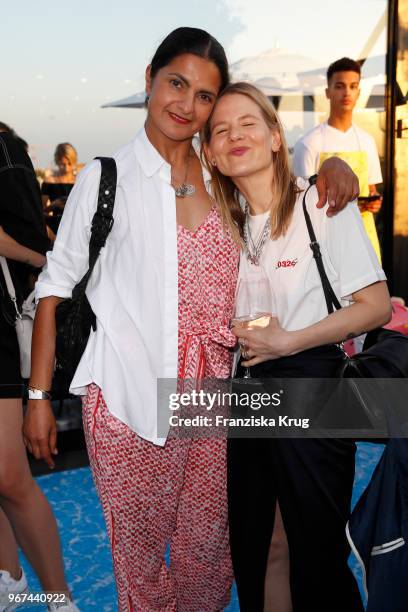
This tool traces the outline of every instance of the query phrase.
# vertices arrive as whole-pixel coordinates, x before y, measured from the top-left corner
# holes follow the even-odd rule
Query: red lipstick
[[[177,123],[181,125],[186,125],[190,123],[191,122],[190,120],[179,116],[169,111],[169,114],[172,119]]]

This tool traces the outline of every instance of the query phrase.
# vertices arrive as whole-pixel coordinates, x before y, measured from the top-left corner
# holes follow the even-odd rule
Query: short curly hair
[[[358,73],[359,76],[361,76],[361,66],[359,62],[354,60],[347,57],[342,58],[334,62],[328,67],[327,74],[327,82],[329,83],[331,78],[335,72],[339,72],[350,71]]]

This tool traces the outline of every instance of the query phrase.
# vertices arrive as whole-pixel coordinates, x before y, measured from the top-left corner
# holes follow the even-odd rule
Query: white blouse
[[[175,193],[171,185],[171,167],[160,155],[148,139],[142,128],[131,143],[123,147],[114,155],[118,171],[118,180],[114,212],[114,225],[95,267],[85,292],[97,319],[96,333],[92,331],[86,348],[71,384],[70,391],[78,395],[85,394],[89,384],[94,382],[101,388],[110,412],[142,437],[156,444],[163,445],[166,440],[157,436],[157,378],[176,378],[178,354],[178,281],[177,236]],[[80,174],[67,202],[53,250],[47,254],[47,262],[36,284],[36,299],[48,296],[70,297],[74,286],[88,270],[88,250],[91,221],[97,206],[100,172],[100,161],[92,161]]]

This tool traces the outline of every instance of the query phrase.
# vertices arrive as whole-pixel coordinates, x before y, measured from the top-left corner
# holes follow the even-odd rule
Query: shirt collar
[[[134,148],[137,158],[144,173],[148,178],[152,177],[156,173],[163,167],[163,166],[170,170],[170,166],[166,161],[159,153],[149,140],[144,127],[138,132],[134,140]]]
[[[348,135],[349,134],[355,130],[354,123],[352,123],[349,129],[345,132],[334,127],[329,124],[327,120],[325,123],[324,121],[326,128],[327,128],[336,132],[337,133],[344,135]]]
[[[152,144],[148,138],[144,127],[138,131],[134,140],[134,149],[138,160],[145,175],[149,178],[158,172],[163,167],[163,176],[169,180],[171,176],[171,167]],[[202,164],[202,168],[204,180],[207,190],[210,190],[211,176],[206,167]],[[201,145],[199,137],[195,136],[191,144],[200,160],[200,153]]]

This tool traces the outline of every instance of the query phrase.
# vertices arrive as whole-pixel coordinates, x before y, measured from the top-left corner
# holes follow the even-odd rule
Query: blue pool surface
[[[75,600],[81,612],[109,612],[117,610],[116,595],[109,544],[101,509],[89,467],[42,476],[36,479],[52,505],[59,527],[65,563],[67,578]],[[354,505],[369,481],[372,473],[383,451],[383,445],[360,443],[358,447],[353,500]],[[31,591],[40,592],[41,588],[35,575],[22,555],[22,563],[28,578]],[[240,612],[235,589],[226,612]],[[356,560],[351,555],[350,564],[358,579],[361,589],[361,577]],[[45,610],[40,606],[23,606],[19,610]]]

